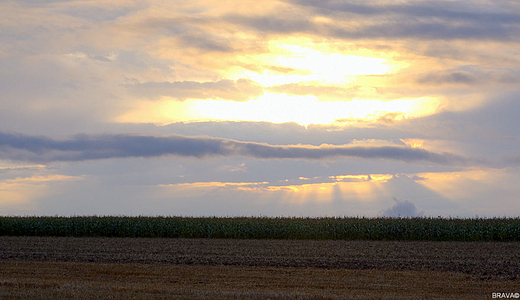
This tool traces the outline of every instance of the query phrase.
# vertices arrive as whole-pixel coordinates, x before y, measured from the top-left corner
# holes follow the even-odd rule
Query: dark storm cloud
[[[241,101],[246,101],[259,96],[263,93],[262,86],[253,81],[246,79],[239,79],[235,81],[227,79],[214,82],[201,82],[189,81],[167,82],[150,82],[128,85],[125,86],[133,93],[139,96],[153,99],[160,96],[166,96],[174,98],[180,101],[183,101],[190,98],[195,99],[213,99],[218,98],[226,100]]]
[[[459,156],[448,153],[435,153],[422,149],[393,146],[369,147],[344,145],[340,146],[324,145],[319,146],[299,145],[280,146],[207,137],[196,137],[174,136],[165,137],[124,135],[77,135],[67,140],[56,140],[41,136],[30,136],[8,133],[0,133],[0,158],[5,159],[41,162],[52,161],[78,161],[96,159],[134,157],[157,157],[165,155],[175,155],[201,158],[205,156],[215,155],[222,156],[245,156],[263,159],[312,159],[317,160],[338,157],[352,157],[370,159],[390,159],[408,162],[423,161],[444,165],[457,165],[466,164],[468,160]]]

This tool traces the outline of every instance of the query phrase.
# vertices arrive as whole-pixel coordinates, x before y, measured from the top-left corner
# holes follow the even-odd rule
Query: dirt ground
[[[492,299],[492,293],[520,293],[520,243],[470,242],[407,242],[385,241],[320,241],[181,239],[76,238],[29,237],[0,237],[0,299],[7,299],[111,299],[342,299]]]

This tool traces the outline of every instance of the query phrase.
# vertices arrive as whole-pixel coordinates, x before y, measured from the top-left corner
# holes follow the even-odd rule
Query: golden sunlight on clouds
[[[386,182],[394,177],[390,174],[371,174],[369,175],[346,175],[330,176],[329,178],[339,182],[344,181],[351,182],[349,181],[356,182],[368,181],[377,182]]]
[[[352,198],[352,196],[361,201],[375,201],[377,192],[385,188],[381,186],[385,181],[362,180],[360,181],[344,181],[317,183],[286,185],[277,186],[273,185],[268,186],[260,190],[262,193],[270,193],[279,192],[280,194],[281,200],[293,203],[320,202],[326,203],[328,202],[340,200],[343,198]]]
[[[324,102],[313,96],[300,96],[281,94],[266,93],[255,100],[251,100],[247,102],[234,102],[217,100],[209,101],[194,101],[197,119],[206,120],[266,121],[276,123],[295,122],[306,126],[310,124],[329,124],[339,120],[361,120],[377,122],[380,118],[392,115],[395,121],[429,115],[435,112],[438,101],[432,98],[404,99],[391,101],[369,100],[361,100]]]
[[[400,140],[408,146],[409,146],[413,148],[422,148],[424,144],[425,141],[422,139],[402,139]]]
[[[448,199],[458,199],[475,196],[482,191],[479,189],[484,189],[488,186],[498,186],[500,182],[507,182],[507,174],[502,170],[497,170],[491,169],[485,170],[476,169],[467,171],[453,172],[423,173],[417,174],[418,177],[423,179],[417,182]]]
[[[116,118],[116,122],[150,123],[165,124],[176,122],[211,121],[263,121],[277,123],[295,122],[305,126],[312,124],[330,124],[336,121],[346,122],[360,120],[371,122],[376,122],[383,118],[397,121],[431,115],[436,111],[439,103],[436,98],[401,99],[391,101],[369,100],[336,101],[332,102],[321,101],[315,96],[302,96],[270,93],[266,92],[256,99],[245,102],[240,102],[220,100],[204,100],[192,99],[181,102],[170,100],[149,103],[144,102],[136,109]]]
[[[35,209],[35,205],[31,203],[30,200],[41,195],[46,192],[45,186],[39,185],[34,185],[26,183],[20,183],[0,182],[0,213],[5,209]]]
[[[264,121],[276,123],[295,122],[304,125],[308,125],[312,123],[319,124],[325,124],[332,123],[335,119],[331,112],[331,103],[320,102],[316,97],[310,96],[290,96],[283,94],[266,93],[255,100],[251,100],[244,103],[224,101],[196,101],[196,110],[201,119],[216,120],[233,120]]]
[[[266,185],[269,183],[267,182],[214,182],[196,182],[192,183],[188,183],[170,184],[161,184],[157,186],[166,187],[171,186],[186,187],[199,188],[203,188],[214,187],[212,188],[221,187],[235,187],[239,189],[243,187],[252,187],[262,185]]]
[[[496,216],[500,215],[519,216],[514,212],[520,210],[520,204],[518,201],[518,184],[519,178],[514,169],[495,169],[489,168],[479,169],[473,168],[468,170],[453,172],[421,173],[417,174],[418,178],[414,180],[419,184],[434,192],[457,206],[467,212],[471,212],[473,217],[476,215],[492,215]]]
[[[163,125],[175,122],[187,121],[189,122],[202,120],[199,118],[195,117],[198,113],[195,106],[192,101],[181,102],[164,97],[159,101],[152,102],[148,101],[140,101],[133,106],[132,109],[114,118],[112,121],[122,123],[151,123]]]
[[[40,176],[36,176],[25,178],[19,178],[7,180],[4,182],[9,183],[18,183],[25,182],[35,184],[39,184],[43,182],[56,181],[71,181],[80,180],[84,179],[84,176],[72,176],[55,174],[55,175]]]
[[[310,124],[330,124],[338,121],[346,125],[359,120],[371,123],[382,120],[395,121],[426,116],[435,113],[440,104],[439,98],[434,97],[379,99],[377,91],[372,99],[355,100],[347,92],[353,84],[367,86],[363,89],[372,89],[378,91],[376,87],[388,85],[383,75],[390,75],[408,67],[408,63],[399,58],[400,54],[389,51],[377,51],[354,47],[340,43],[330,42],[316,43],[308,38],[285,37],[267,41],[264,51],[247,51],[234,55],[216,54],[211,65],[219,64],[220,76],[236,81],[247,79],[260,85],[264,90],[263,96],[252,95],[249,101],[235,102],[225,98],[204,99],[190,98],[180,103],[173,97],[163,96],[160,101],[153,102],[138,98],[133,109],[115,118],[116,122],[146,123],[165,124],[176,122],[215,121],[263,121],[276,123],[295,122],[306,126]],[[270,92],[266,90],[285,84],[308,85],[305,93],[300,95]],[[325,86],[331,87],[341,90],[345,89],[344,100],[336,94],[334,102],[325,95],[318,96],[320,88]]]
[[[396,63],[385,58],[360,55],[342,52],[332,48],[330,44],[316,44],[303,39],[280,40],[269,41],[268,46],[269,52],[252,56],[247,55],[241,59],[246,65],[255,63],[267,66],[260,71],[244,70],[234,72],[234,77],[246,77],[267,87],[270,86],[303,82],[318,82],[322,84],[343,84],[355,81],[356,76],[381,75],[392,72],[400,66]]]
[[[162,189],[163,195],[181,193],[192,196],[199,196],[219,191],[245,191],[259,193],[259,195],[266,197],[280,197],[281,200],[293,203],[318,202],[329,202],[340,199],[344,195],[345,197],[355,195],[356,198],[365,201],[371,201],[376,200],[375,196],[385,190],[384,184],[394,177],[390,174],[372,174],[368,175],[347,175],[331,176],[327,179],[333,180],[333,182],[301,183],[302,184],[282,184],[290,181],[282,181],[278,184],[271,184],[268,182],[201,182],[170,184],[161,184],[156,186]],[[303,182],[314,179],[319,179],[318,177],[312,178],[301,177],[297,180]]]
[[[31,1],[0,1],[0,214],[151,214],[215,216],[238,215],[333,215],[337,213],[364,216],[390,212],[409,201],[417,213],[443,216],[481,214],[492,217],[504,213],[520,215],[520,100],[520,1],[437,1],[243,0],[137,1],[131,0]]]
[[[14,165],[4,166],[0,166],[0,170],[14,170],[33,169],[43,169],[47,166],[40,164],[37,164],[33,165]]]
[[[44,176],[40,175],[30,177],[10,179],[0,181],[0,212],[5,208],[9,208],[25,210],[35,209],[35,205],[31,201],[32,199],[37,198],[43,195],[48,194],[50,182],[60,182],[75,181],[84,179],[84,176],[74,176],[54,174],[55,175],[48,175]],[[30,166],[17,167],[20,168],[41,168],[41,165],[34,165]],[[15,166],[13,167],[1,167],[0,169],[11,169],[18,168]]]

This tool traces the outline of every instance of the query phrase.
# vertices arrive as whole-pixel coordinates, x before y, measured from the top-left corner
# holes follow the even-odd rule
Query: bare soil
[[[43,299],[56,298],[73,299],[100,298],[126,299],[130,298],[153,299],[363,299],[370,298],[403,299],[491,299],[494,292],[520,292],[520,243],[474,242],[432,242],[267,240],[90,238],[53,237],[0,237],[0,299]]]

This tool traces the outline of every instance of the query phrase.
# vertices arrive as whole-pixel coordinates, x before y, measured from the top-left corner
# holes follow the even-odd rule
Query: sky
[[[263,216],[325,217],[338,216],[512,217],[520,215],[520,8],[518,0],[399,1],[277,0],[254,1],[246,0],[135,1],[129,0],[7,0],[0,3],[0,215]]]

